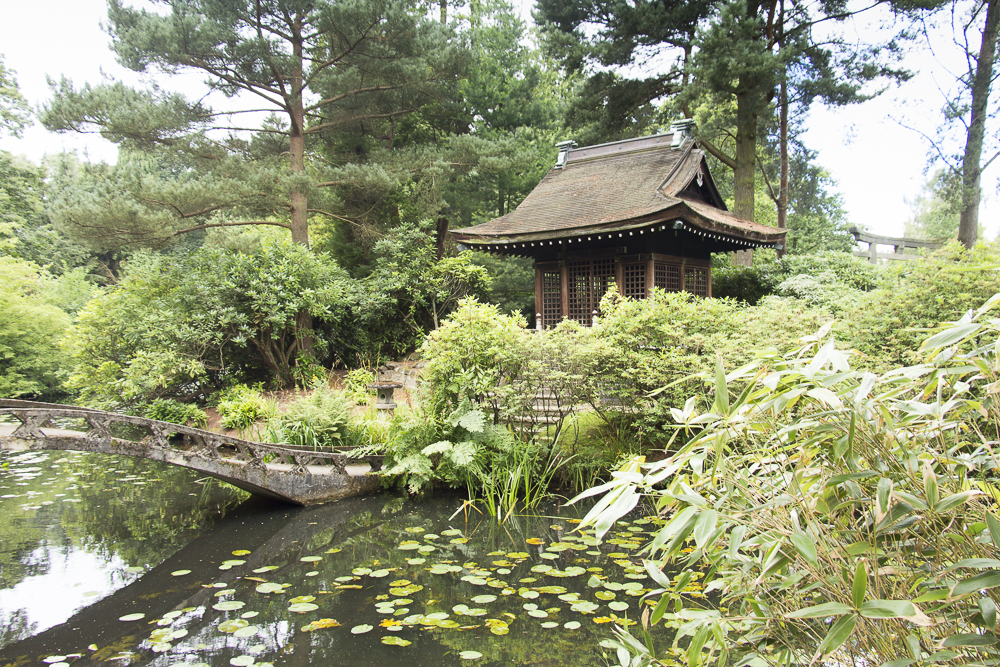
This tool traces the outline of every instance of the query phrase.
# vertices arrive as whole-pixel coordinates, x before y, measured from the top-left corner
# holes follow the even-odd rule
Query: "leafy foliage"
[[[166,399],[160,398],[153,401],[146,407],[144,415],[148,418],[176,424],[184,425],[191,423],[197,426],[203,426],[207,421],[207,414],[195,405],[182,403],[172,399]]]
[[[637,462],[613,480],[582,495],[604,495],[583,522],[603,534],[645,495],[669,518],[649,545],[646,571],[660,587],[649,595],[659,601],[634,638],[625,628],[617,630],[622,664],[662,664],[646,630],[662,620],[678,628],[674,645],[685,641],[688,663],[760,656],[786,663],[864,660],[873,664],[909,665],[947,660],[981,660],[993,655],[997,578],[993,571],[1000,555],[1000,522],[992,511],[996,464],[989,442],[1000,418],[993,390],[996,383],[998,324],[989,314],[1000,302],[1000,293],[923,342],[921,363],[880,374],[850,369],[850,354],[837,349],[826,326],[787,356],[765,352],[759,361],[727,374],[720,360],[714,374],[714,394],[701,403],[696,396],[672,411],[682,445],[667,459],[647,466]],[[711,608],[681,594],[696,569],[704,573],[704,591],[719,597]],[[682,569],[672,577],[661,571],[670,563]]]
[[[352,404],[345,392],[331,389],[323,379],[311,387],[312,391],[288,405],[281,414],[271,419],[268,424],[269,439],[276,442],[315,448],[329,448],[350,446],[355,444],[350,425]]]
[[[14,136],[20,136],[24,127],[30,123],[30,111],[28,103],[19,90],[14,73],[3,65],[2,57],[0,57],[0,129]]]
[[[251,387],[241,384],[237,384],[219,393],[217,397],[217,410],[222,419],[222,425],[228,428],[246,431],[257,422],[266,421],[277,414],[277,402],[273,399],[266,398],[259,387]]]
[[[1000,274],[989,268],[1000,263],[1000,256],[994,247],[978,244],[970,251],[953,242],[921,261],[893,263],[885,269],[878,289],[865,293],[862,301],[837,327],[837,334],[869,358],[872,365],[881,370],[917,361],[913,351],[918,346],[923,334],[920,330],[936,327],[943,322],[956,320],[969,310],[977,307],[1000,289]]]
[[[290,386],[294,381],[292,367],[310,360],[302,343],[300,313],[307,312],[333,326],[346,307],[346,277],[337,267],[291,241],[270,235],[246,234],[188,252],[169,254],[137,254],[129,261],[118,284],[95,297],[80,313],[69,345],[75,367],[68,386],[80,392],[84,400],[103,405],[126,405],[165,396],[203,398],[236,379],[273,379],[277,385]],[[323,341],[318,339],[310,350],[323,355]]]
[[[59,341],[70,326],[70,317],[46,298],[47,280],[40,268],[34,264],[9,257],[0,256],[0,324],[0,397],[47,397],[60,393],[65,364],[64,357],[59,348]]]

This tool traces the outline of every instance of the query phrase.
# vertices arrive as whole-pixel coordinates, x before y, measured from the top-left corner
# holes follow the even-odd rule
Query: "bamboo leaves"
[[[780,660],[799,665],[824,660],[847,662],[863,654],[866,662],[908,665],[920,660],[982,657],[981,648],[995,645],[996,606],[991,599],[1000,589],[1000,521],[986,508],[997,465],[992,444],[969,428],[998,428],[1000,413],[985,397],[1000,384],[997,345],[978,345],[971,353],[935,350],[925,363],[880,374],[851,371],[844,353],[821,333],[784,358],[767,352],[758,366],[727,376],[719,359],[709,382],[708,412],[698,414],[693,400],[673,412],[680,432],[694,433],[669,456],[635,476],[619,475],[601,489],[607,510],[627,494],[625,486],[652,497],[667,519],[645,549],[656,559],[657,600],[649,620],[682,623],[678,636],[691,637],[684,649],[690,664],[732,646],[772,642],[786,651]],[[947,344],[962,346],[1000,338],[1000,322],[972,315],[930,338],[925,348]],[[702,590],[719,594],[727,613],[709,619],[702,604],[683,595],[684,577],[675,578],[671,587],[659,568],[673,562],[703,573]],[[926,654],[920,644],[949,649]]]

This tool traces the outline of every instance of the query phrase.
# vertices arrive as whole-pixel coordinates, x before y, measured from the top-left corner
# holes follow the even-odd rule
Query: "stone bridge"
[[[181,425],[79,407],[0,398],[0,420],[7,416],[20,424],[0,423],[0,449],[15,451],[38,450],[68,450],[144,458],[180,466],[212,476],[255,494],[301,505],[320,503],[375,492],[379,486],[379,477],[367,474],[381,467],[382,456],[351,457],[349,450],[320,450],[248,441]]]

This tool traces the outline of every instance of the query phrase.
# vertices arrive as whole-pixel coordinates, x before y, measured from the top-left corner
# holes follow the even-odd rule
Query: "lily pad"
[[[119,621],[129,622],[134,621],[140,620],[146,617],[144,613],[134,613],[132,614],[125,615],[119,618]]]
[[[307,556],[300,558],[300,562],[308,562],[306,563],[314,562],[318,562],[322,560],[322,557],[318,556]]]
[[[471,601],[477,604],[484,604],[492,602],[496,600],[498,596],[486,594],[484,595],[479,595],[472,598],[471,597]]]
[[[247,626],[239,629],[232,633],[234,637],[243,638],[250,637],[256,635],[259,630],[258,626],[251,625]]]
[[[173,576],[183,576],[191,573],[191,570],[187,570],[181,569],[183,570],[178,570],[171,572],[172,577]]]
[[[221,611],[233,611],[238,610],[244,607],[246,603],[242,601],[225,601],[214,604],[212,608]]]
[[[259,593],[265,594],[278,593],[283,592],[284,588],[281,584],[269,582],[267,583],[260,584],[254,589]]]
[[[221,632],[229,634],[233,633],[242,628],[247,627],[250,625],[246,620],[240,619],[232,619],[234,620],[225,621],[219,624],[218,629]]]
[[[297,613],[305,613],[316,610],[320,607],[314,603],[307,602],[301,603],[291,604],[288,608],[289,611]]]
[[[625,602],[621,601],[617,601],[609,603],[608,607],[615,611],[623,611],[629,609],[629,604]]]
[[[571,621],[564,624],[563,628],[570,630],[575,630],[581,628],[581,623],[576,621]]]
[[[459,657],[464,660],[474,660],[482,658],[482,653],[476,651],[468,650],[459,652]]]
[[[369,632],[373,629],[373,625],[364,624],[355,626],[351,629],[351,633],[356,635],[365,633]]]
[[[403,647],[411,645],[412,642],[398,637],[392,636],[384,636],[381,641],[383,644],[399,646]]]
[[[297,596],[289,599],[289,604],[306,603],[315,601],[315,596],[307,595],[302,596]]]
[[[547,621],[549,622],[545,622],[541,623],[541,627],[546,629],[550,629],[558,627],[559,624],[557,622]]]

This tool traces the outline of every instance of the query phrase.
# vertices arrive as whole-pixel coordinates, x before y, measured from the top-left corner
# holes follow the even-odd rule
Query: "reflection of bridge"
[[[316,450],[248,441],[180,425],[79,407],[5,399],[0,399],[0,416],[10,415],[21,424],[0,424],[0,450],[67,450],[139,457],[189,468],[220,479],[252,493],[303,505],[317,503],[374,492],[380,483],[377,477],[365,474],[381,465],[381,456],[350,458],[349,451]],[[51,426],[53,420],[85,422],[85,430],[67,430]]]

